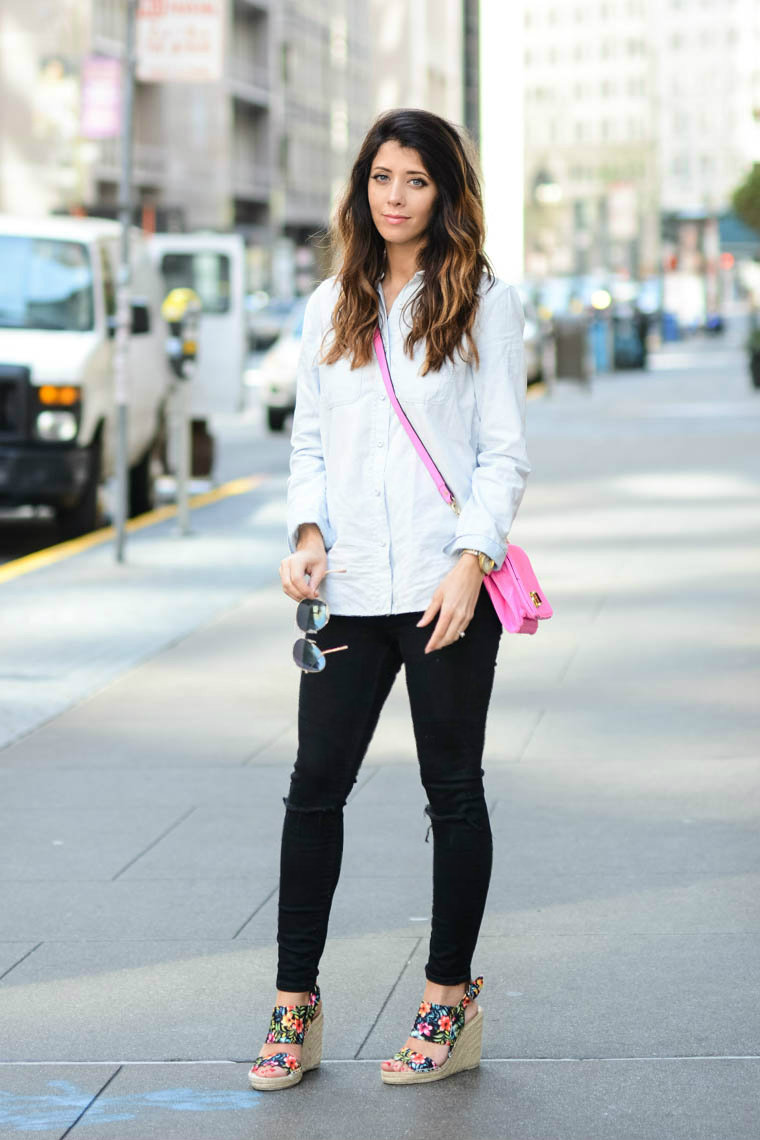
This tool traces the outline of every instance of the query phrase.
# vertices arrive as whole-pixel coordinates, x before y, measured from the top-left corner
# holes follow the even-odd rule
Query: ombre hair
[[[418,341],[425,340],[426,356],[420,375],[437,370],[458,351],[462,361],[480,363],[473,331],[484,270],[490,284],[495,279],[492,268],[483,250],[485,231],[482,197],[473,146],[447,120],[421,109],[397,109],[378,116],[361,146],[330,228],[336,256],[335,272],[341,289],[332,315],[332,336],[322,362],[330,365],[345,357],[350,360],[352,369],[368,364],[373,356],[373,335],[378,319],[377,281],[385,268],[385,242],[373,222],[368,197],[369,176],[378,150],[388,140],[418,152],[438,191],[418,259],[418,267],[424,274],[421,286],[408,304],[411,328],[404,344],[410,358]]]

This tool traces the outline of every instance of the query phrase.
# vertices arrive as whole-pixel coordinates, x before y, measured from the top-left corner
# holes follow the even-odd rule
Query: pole
[[[129,396],[128,355],[131,325],[130,288],[130,231],[132,219],[132,130],[136,58],[135,41],[137,0],[126,0],[126,30],[122,77],[121,136],[121,160],[119,206],[119,218],[121,226],[119,270],[117,280],[116,332],[114,352],[114,393],[116,413],[116,500],[115,504],[116,560],[120,563],[125,561],[125,532],[128,492],[128,406]]]
[[[190,379],[182,378],[177,383],[176,405],[177,409],[177,491],[178,527],[180,535],[187,536],[191,533],[189,499],[189,485],[191,466],[190,403]]]

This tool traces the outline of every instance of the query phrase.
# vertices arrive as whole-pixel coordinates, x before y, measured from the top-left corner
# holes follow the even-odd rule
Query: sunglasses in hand
[[[297,666],[304,672],[313,673],[321,672],[325,667],[327,654],[347,649],[348,645],[322,650],[308,637],[317,633],[327,625],[330,617],[329,608],[326,602],[320,598],[306,599],[299,601],[296,614],[297,627],[308,636],[297,639],[293,647],[293,658]],[[335,572],[344,573],[344,570],[327,571],[327,573]]]

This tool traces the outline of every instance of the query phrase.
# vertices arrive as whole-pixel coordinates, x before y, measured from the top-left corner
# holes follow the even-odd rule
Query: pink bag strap
[[[379,327],[374,332],[373,343],[388,397],[401,423],[434,482],[442,498],[454,511],[458,516],[460,512],[454,496],[427,450],[408,419],[397,398],[390,374],[382,336]]]

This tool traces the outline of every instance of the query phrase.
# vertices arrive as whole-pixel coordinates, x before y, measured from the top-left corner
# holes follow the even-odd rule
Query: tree
[[[760,232],[760,163],[755,163],[743,182],[737,187],[732,196],[732,203],[733,209],[739,219],[751,228]]]

